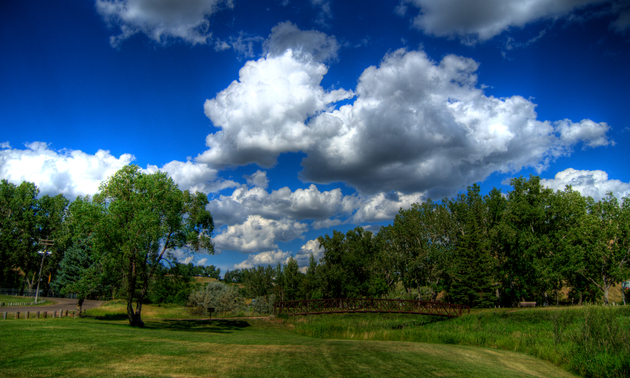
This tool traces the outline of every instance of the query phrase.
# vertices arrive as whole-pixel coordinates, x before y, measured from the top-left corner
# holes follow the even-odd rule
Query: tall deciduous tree
[[[438,293],[442,290],[453,247],[452,222],[448,209],[444,206],[429,200],[421,204],[413,204],[411,208],[406,210],[401,209],[395,219],[393,225],[383,228],[379,234],[383,239],[383,248],[392,254],[393,259],[397,265],[397,271],[405,288],[409,290],[415,288],[420,294],[420,287],[430,287],[432,294],[431,299],[435,300]]]
[[[33,183],[24,182],[17,186],[3,179],[0,184],[0,284],[8,286],[16,285],[19,278],[19,269],[26,275],[37,267],[37,247],[36,243],[38,238],[36,216],[38,189]]]
[[[598,288],[603,295],[605,304],[609,302],[609,291],[612,286],[626,279],[630,274],[630,198],[625,197],[621,206],[611,192],[606,197],[597,203],[591,205],[589,213],[585,218],[585,225],[581,228],[583,241],[576,251],[574,262],[578,273]]]
[[[104,267],[120,271],[127,296],[127,313],[131,326],[144,326],[141,316],[142,304],[147,294],[150,282],[162,260],[169,257],[167,251],[176,248],[187,248],[193,251],[203,249],[208,253],[214,253],[211,237],[213,222],[211,215],[205,208],[208,203],[207,195],[200,193],[192,193],[180,190],[174,182],[166,173],[160,172],[149,174],[142,173],[138,166],[130,165],[118,171],[99,187],[100,191],[89,205],[77,209],[77,215],[92,236],[93,246],[102,256]]]
[[[20,272],[24,275],[24,281],[28,280],[29,286],[33,284],[38,273],[41,257],[37,252],[41,248],[38,244],[38,239],[57,239],[61,234],[63,219],[68,202],[63,196],[59,195],[52,197],[46,195],[38,199],[39,190],[35,184],[28,182],[23,182],[17,186],[5,180],[1,180],[0,185],[0,282],[2,286],[15,286]],[[54,267],[63,255],[63,250],[57,242],[53,248],[56,253],[46,261],[44,273],[48,272],[50,266]]]

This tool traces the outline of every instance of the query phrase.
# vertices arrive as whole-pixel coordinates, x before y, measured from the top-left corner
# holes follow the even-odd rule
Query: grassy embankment
[[[556,308],[475,310],[470,314],[460,318],[447,320],[409,315],[381,315],[341,314],[291,318],[287,320],[299,334],[323,338],[361,340],[405,341],[427,343],[452,344],[495,348],[523,353],[549,361],[556,365],[587,377],[630,377],[630,306],[612,306],[607,308],[598,306]]]
[[[334,340],[304,336],[314,327],[323,331],[338,323],[347,330],[336,329],[343,333],[355,326],[364,327],[370,322],[379,327],[387,326],[402,331],[412,327],[410,322],[419,322],[414,328],[428,328],[453,322],[415,316],[387,315],[323,316],[289,319],[228,319],[187,321],[167,320],[166,317],[193,318],[185,309],[145,306],[143,313],[147,328],[129,328],[122,303],[113,303],[88,312],[93,318],[74,319],[70,318],[15,320],[0,321],[0,376],[15,377],[55,377],[78,376],[103,377],[166,377],[249,376],[272,377],[305,376],[324,377],[385,376],[396,377],[419,376],[494,377],[571,377],[570,373],[547,362],[524,354],[504,350],[461,345],[431,344],[404,341]],[[340,337],[355,338],[351,333]]]

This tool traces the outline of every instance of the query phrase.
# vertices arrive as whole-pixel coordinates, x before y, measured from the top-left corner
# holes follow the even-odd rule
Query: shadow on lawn
[[[158,322],[150,322],[146,323],[146,328],[152,329],[171,330],[197,332],[220,333],[231,333],[251,326],[247,321],[234,319],[214,319],[210,321],[206,319],[191,320],[170,320],[166,319]]]

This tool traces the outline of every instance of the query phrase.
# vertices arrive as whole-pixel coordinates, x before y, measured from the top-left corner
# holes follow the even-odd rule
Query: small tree
[[[236,287],[219,282],[210,282],[203,288],[190,294],[188,302],[189,306],[201,306],[205,309],[214,308],[216,313],[235,313],[245,308],[245,304]]]
[[[108,290],[108,285],[104,282],[103,271],[102,267],[98,260],[98,256],[94,254],[89,245],[89,240],[77,240],[65,253],[63,258],[60,263],[56,278],[51,285],[56,290],[63,294],[68,294],[72,293],[76,294],[78,302],[77,307],[80,314],[82,310],[82,305],[85,299],[102,294]]]

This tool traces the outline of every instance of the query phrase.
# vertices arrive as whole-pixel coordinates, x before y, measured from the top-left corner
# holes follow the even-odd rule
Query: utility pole
[[[47,251],[48,247],[53,245],[54,241],[54,240],[43,239],[39,239],[39,240],[38,244],[42,245],[45,247],[43,252],[37,252],[42,254],[42,260],[40,266],[39,274],[38,278],[38,282],[36,290],[35,304],[37,303],[41,278],[42,271],[44,259],[47,254],[51,253]]]

